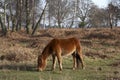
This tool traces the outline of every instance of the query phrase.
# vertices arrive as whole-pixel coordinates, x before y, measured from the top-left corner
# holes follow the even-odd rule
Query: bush
[[[33,50],[27,48],[17,47],[13,47],[9,49],[8,49],[6,54],[1,56],[1,60],[4,60],[5,58],[5,60],[18,62],[25,61],[30,61],[34,59],[35,59],[35,54],[33,54]]]

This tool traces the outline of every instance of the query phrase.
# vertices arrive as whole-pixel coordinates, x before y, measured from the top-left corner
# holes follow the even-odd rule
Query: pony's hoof
[[[42,72],[43,70],[42,69],[38,69],[37,71]]]
[[[72,69],[75,70],[75,68]]]
[[[60,69],[60,72],[62,72],[62,69]]]
[[[84,70],[85,70],[85,67],[81,68]]]

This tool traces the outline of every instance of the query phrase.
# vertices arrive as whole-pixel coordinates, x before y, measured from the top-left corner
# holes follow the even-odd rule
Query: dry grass
[[[73,36],[78,38],[79,39],[80,39],[83,49],[83,51],[84,55],[88,57],[101,58],[103,59],[106,58],[114,57],[114,53],[120,53],[120,49],[119,51],[120,45],[120,28],[116,28],[112,30],[107,28],[103,28],[105,29],[52,29],[40,30],[35,34],[37,35],[33,36],[27,34],[26,35],[24,31],[18,32],[11,32],[9,31],[6,37],[0,37],[0,52],[1,60],[5,59],[9,61],[21,62],[26,61],[35,61],[37,57],[42,51],[45,46],[51,39],[56,38],[62,38],[73,37]]]
[[[35,55],[34,53],[33,55],[34,51],[34,50],[28,48],[18,47],[14,46],[16,47],[10,47],[9,49],[5,49],[4,51],[5,55],[4,53],[1,57],[1,60],[4,60],[5,59],[9,61],[16,61],[14,62],[27,61],[32,60],[33,57],[35,59],[36,56]]]

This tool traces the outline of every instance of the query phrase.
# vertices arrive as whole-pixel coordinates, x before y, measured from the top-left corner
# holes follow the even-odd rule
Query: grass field
[[[9,31],[6,37],[1,36],[0,39],[0,80],[120,80],[120,28],[116,28],[112,30],[110,29],[105,28],[103,29],[51,29],[41,30],[36,33],[36,35],[32,36],[27,34],[26,35],[24,31],[16,32],[11,32]],[[52,62],[51,57],[49,57],[47,67],[45,71],[41,72],[37,72],[36,69],[37,61],[36,63],[37,57],[42,51],[46,45],[51,39],[56,38],[60,38],[73,37],[73,36],[78,38],[81,42],[84,58],[84,60],[86,67],[83,71],[81,68],[76,70],[72,70],[73,63],[72,58],[71,56],[63,58],[63,71],[61,72],[59,71],[58,64],[55,71],[50,71],[51,69]]]

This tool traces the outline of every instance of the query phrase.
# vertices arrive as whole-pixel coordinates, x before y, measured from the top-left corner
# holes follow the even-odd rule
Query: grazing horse
[[[82,65],[82,68],[84,68],[84,64],[83,59],[81,48],[79,40],[76,38],[61,39],[56,39],[56,38],[52,40],[48,43],[48,44],[44,49],[41,55],[38,56],[38,63],[37,67],[38,71],[43,71],[45,68],[47,63],[47,59],[51,54],[53,59],[52,70],[56,69],[55,68],[56,64],[56,59],[58,59],[58,62],[59,66],[61,72],[62,69],[62,56],[66,56],[71,55],[73,56],[73,62],[74,60],[73,66],[73,70],[77,68],[80,61]]]

